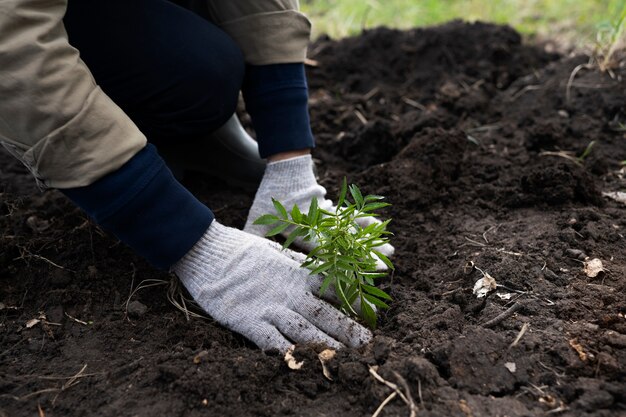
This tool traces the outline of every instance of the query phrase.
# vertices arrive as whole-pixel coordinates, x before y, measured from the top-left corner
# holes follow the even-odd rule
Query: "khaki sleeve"
[[[242,50],[247,63],[257,65],[304,62],[306,55],[306,51],[310,36],[311,25],[306,16],[299,12],[299,2],[295,0],[207,0],[209,11],[213,21],[231,36],[235,40]]]
[[[62,19],[66,10],[67,0],[0,0],[0,142],[29,168],[41,187],[69,188],[88,185],[104,175],[116,170],[146,145],[146,138],[123,112],[96,84],[86,65],[80,60],[78,51],[69,45]]]

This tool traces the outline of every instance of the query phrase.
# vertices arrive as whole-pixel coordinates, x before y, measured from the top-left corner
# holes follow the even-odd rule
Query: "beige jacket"
[[[78,51],[69,45],[62,21],[68,0],[0,0],[0,142],[29,168],[41,187],[69,188],[88,185],[104,175],[117,169],[145,146],[146,138],[129,118],[96,84],[89,70],[79,57]],[[304,60],[310,32],[310,22],[298,10],[298,0],[206,0],[214,22],[229,34],[240,46],[248,63],[257,65],[277,63],[300,62]]]

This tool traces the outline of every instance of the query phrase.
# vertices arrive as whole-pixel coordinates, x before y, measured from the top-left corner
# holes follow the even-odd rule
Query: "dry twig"
[[[82,320],[80,320],[70,315],[66,312],[64,314],[71,320],[83,325],[87,325],[90,324]]]
[[[23,246],[17,245],[17,248],[21,251],[21,256],[12,260],[16,260],[28,258],[32,258],[43,261],[59,269],[65,270],[70,272],[75,273],[75,271],[60,265],[54,262],[49,259],[37,254],[33,253]]]
[[[514,101],[525,93],[529,91],[538,90],[542,88],[542,85],[527,85],[519,90],[514,94],[510,97],[510,101]]]
[[[566,103],[570,104],[571,98],[571,88],[574,80],[578,72],[582,70],[583,69],[589,69],[593,68],[592,62],[591,58],[590,61],[586,64],[581,64],[575,67],[571,73],[568,80],[566,87]]]
[[[368,122],[367,118],[358,110],[356,109],[354,109],[354,113],[355,115],[363,125],[366,125]]]
[[[574,156],[572,152],[564,151],[546,151],[539,153],[539,156],[552,156],[561,157],[575,163],[575,164],[580,165],[581,165],[581,163],[579,159]]]
[[[484,327],[489,328],[494,326],[498,324],[511,316],[524,306],[520,303],[517,302],[508,309],[494,318],[481,325]]]
[[[482,247],[486,247],[487,245],[477,241],[469,238],[465,236],[464,238],[473,245],[475,246]]]
[[[517,336],[513,342],[509,345],[509,349],[516,346],[519,342],[530,326],[529,323],[524,323]]]
[[[364,95],[363,98],[364,101],[368,101],[381,91],[379,87],[374,87],[374,88]]]
[[[426,111],[427,110],[425,106],[414,100],[407,97],[402,97],[401,100],[405,103],[410,106],[418,109],[422,111]]]

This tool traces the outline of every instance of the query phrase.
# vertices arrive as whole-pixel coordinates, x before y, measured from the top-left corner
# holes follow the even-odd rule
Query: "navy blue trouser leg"
[[[196,14],[165,0],[70,0],[64,21],[70,43],[80,51],[81,56],[102,88],[131,118],[151,142],[201,137],[223,125],[235,110],[245,70],[243,57],[236,43],[219,28]]]
[[[151,142],[167,142],[171,144],[188,139],[205,139],[208,133],[223,125],[234,112],[241,87],[257,133],[261,155],[265,157],[280,152],[313,147],[307,108],[307,89],[303,63],[288,63],[262,66],[244,65],[242,54],[233,40],[217,27],[195,13],[164,0],[70,0],[64,21],[70,43],[76,47],[102,89],[129,115]],[[203,234],[214,218],[213,213],[176,181],[151,144],[117,170],[88,186],[61,190],[101,225],[157,267],[167,268],[183,256]]]

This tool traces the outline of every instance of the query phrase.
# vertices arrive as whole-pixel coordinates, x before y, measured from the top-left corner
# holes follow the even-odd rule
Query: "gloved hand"
[[[226,327],[243,335],[264,350],[276,348],[284,352],[294,343],[323,343],[333,348],[339,348],[343,346],[358,347],[371,340],[371,332],[316,296],[322,281],[321,276],[311,276],[308,270],[300,267],[301,256],[290,251],[282,251],[280,244],[213,222],[203,236],[194,246],[172,269],[199,305],[217,321]],[[332,300],[333,291],[326,291],[324,297]]]
[[[313,161],[310,155],[306,155],[270,163],[267,166],[262,180],[258,189],[243,230],[259,236],[264,236],[275,226],[269,225],[256,225],[252,223],[263,214],[278,214],[272,203],[272,198],[281,202],[289,212],[296,203],[302,213],[306,213],[313,198],[317,198],[319,208],[333,212],[336,208],[331,200],[325,199],[326,189],[318,184],[313,171]],[[310,252],[316,245],[315,241],[305,241],[301,236],[294,241],[295,245]],[[394,247],[388,243],[377,248],[379,252],[388,257],[392,256],[394,252]],[[362,228],[380,220],[373,217],[355,219]],[[386,265],[379,260],[378,269],[387,269]],[[294,229],[289,228],[282,233],[285,237]]]

